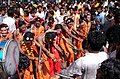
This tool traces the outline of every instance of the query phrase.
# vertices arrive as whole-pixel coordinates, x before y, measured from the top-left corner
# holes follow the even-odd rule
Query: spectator
[[[16,29],[14,16],[14,10],[15,9],[11,8],[7,10],[7,12],[8,18],[7,16],[4,20],[3,18],[3,23],[7,24],[9,28],[9,31],[13,33]]]
[[[102,51],[99,50],[101,49],[104,44],[105,46],[106,40],[106,39],[105,35],[101,32],[93,31],[94,32],[90,32],[90,34],[88,36],[88,43],[90,46],[88,49],[88,50],[85,56],[78,59],[71,65],[65,70],[65,73],[64,72],[63,70],[64,75],[65,74],[67,74],[69,76],[77,76],[84,79],[93,79],[93,78],[95,79],[96,77],[97,70],[99,67],[100,63],[101,63],[108,58],[108,56],[106,52]]]

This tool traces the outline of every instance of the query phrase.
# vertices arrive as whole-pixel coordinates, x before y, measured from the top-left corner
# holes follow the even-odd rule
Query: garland
[[[24,42],[22,42],[22,46],[26,47],[25,48],[25,51],[28,56],[34,56],[33,51],[34,51],[32,46],[31,46],[28,48]]]

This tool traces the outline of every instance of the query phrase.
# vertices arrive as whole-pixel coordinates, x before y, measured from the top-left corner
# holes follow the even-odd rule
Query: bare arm
[[[44,34],[42,39],[42,37],[39,37],[37,40],[38,47],[39,45],[41,48],[47,56],[48,57],[54,59],[54,55],[49,52],[45,47],[43,43],[44,42],[43,37],[44,39]]]
[[[81,40],[69,32],[65,27],[64,25],[63,27],[67,34],[71,36],[73,38],[79,41],[81,41]]]
[[[71,47],[75,47],[70,41],[63,36],[63,38],[62,36],[63,40],[65,40]]]

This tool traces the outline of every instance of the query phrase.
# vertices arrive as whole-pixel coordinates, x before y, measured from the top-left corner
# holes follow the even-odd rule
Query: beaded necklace
[[[26,45],[23,41],[22,43],[22,46],[24,46],[25,54],[27,54],[29,56],[34,56],[33,51],[34,51],[32,46],[29,47],[27,46]]]

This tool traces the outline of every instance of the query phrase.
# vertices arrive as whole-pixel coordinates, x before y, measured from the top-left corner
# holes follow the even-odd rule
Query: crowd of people
[[[120,59],[120,6],[120,2],[116,0],[89,0],[71,1],[67,0],[58,2],[45,1],[27,2],[11,1],[10,5],[7,4],[7,2],[3,2],[0,6],[0,79],[9,79],[7,78],[14,79],[73,79],[71,78],[80,79],[120,79],[120,65],[119,67]],[[4,51],[3,48],[6,48],[7,51]],[[3,46],[4,42],[7,45]],[[12,40],[12,43],[8,42]],[[8,45],[8,47],[4,47]],[[11,52],[8,54],[6,53]]]

